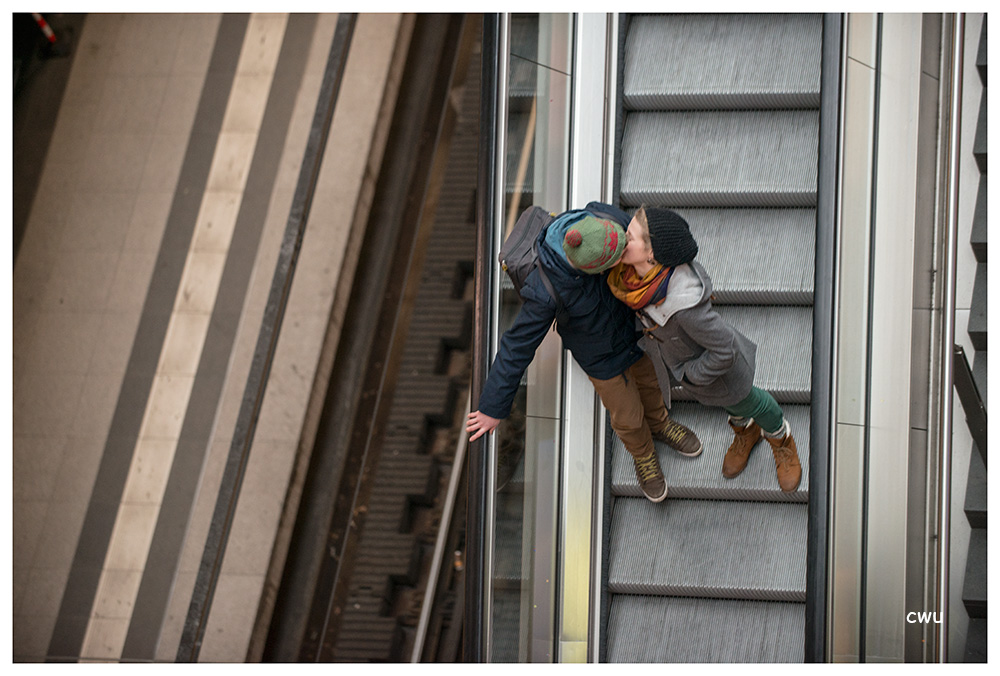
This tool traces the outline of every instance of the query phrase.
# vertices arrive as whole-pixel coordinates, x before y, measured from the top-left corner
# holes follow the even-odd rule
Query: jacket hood
[[[654,325],[663,326],[675,313],[695,306],[705,302],[710,298],[713,290],[712,283],[707,271],[696,260],[690,263],[678,266],[674,270],[669,283],[666,297],[663,303],[657,306],[647,306],[644,310],[645,316],[640,315],[644,325],[650,328]]]
[[[537,245],[540,262],[548,272],[553,273],[560,277],[571,278],[578,278],[587,274],[582,271],[574,268],[569,262],[561,247],[557,250],[551,242],[557,239],[561,243],[562,237],[551,237],[553,229],[564,232],[576,221],[590,214],[587,210],[576,210],[564,213],[551,223],[538,235]]]

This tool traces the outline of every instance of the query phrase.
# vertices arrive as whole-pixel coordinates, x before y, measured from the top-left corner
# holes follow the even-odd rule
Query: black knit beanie
[[[688,263],[696,257],[699,247],[690,232],[688,223],[678,214],[670,209],[662,208],[646,208],[645,212],[653,255],[657,262],[665,266],[671,267]]]

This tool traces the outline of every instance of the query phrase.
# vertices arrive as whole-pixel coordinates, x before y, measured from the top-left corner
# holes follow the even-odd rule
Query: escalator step
[[[988,187],[986,174],[981,174],[974,211],[973,222],[970,238],[970,242],[977,261],[987,263],[988,235]]]
[[[978,351],[987,351],[988,320],[987,322],[988,301],[987,263],[977,263],[968,326],[968,334],[974,348]]]
[[[720,305],[714,307],[723,318],[757,345],[754,385],[771,393],[779,403],[809,403],[811,394],[812,308],[795,306],[728,306]],[[673,388],[670,395],[673,401],[692,400],[691,396],[681,388]]]
[[[671,416],[694,431],[703,444],[703,453],[694,459],[680,455],[665,445],[656,442],[661,465],[668,485],[668,498],[803,502],[808,501],[810,426],[810,411],[808,405],[785,405],[783,409],[795,439],[802,468],[802,478],[797,491],[783,493],[777,483],[773,453],[764,439],[752,451],[746,469],[734,479],[727,479],[721,475],[722,462],[733,436],[725,411],[716,407],[706,407],[693,402],[678,402],[670,409]],[[611,492],[617,496],[642,497],[631,456],[625,449],[620,439],[615,434],[612,445]]]
[[[811,305],[813,301],[815,245],[815,209],[676,209],[688,222],[699,247],[697,259],[706,269],[712,280],[717,304],[788,305]]]
[[[804,602],[806,590],[806,542],[807,504],[692,500],[669,500],[664,503],[653,503],[645,499],[628,498],[616,500],[609,546],[609,569],[608,590],[614,593]]]
[[[530,116],[527,112],[519,113],[513,111],[509,114],[505,172],[506,182],[505,188],[508,195],[515,192],[531,193],[534,185],[534,174],[533,149],[535,128],[530,125]],[[518,181],[523,153],[527,153],[527,159],[523,168],[524,172]]]
[[[634,16],[629,27],[624,68],[624,104],[628,109],[657,110],[751,108],[814,108],[819,106],[822,16],[818,14],[796,15],[769,15],[683,14]]]
[[[970,619],[969,623],[963,662],[968,663],[986,663],[988,656],[988,628],[986,619],[973,618],[975,619]]]
[[[964,578],[962,598],[968,614],[970,618],[987,618],[987,530],[983,528],[973,528],[970,532],[969,546]]]
[[[608,661],[614,663],[681,663],[685,662],[746,663],[800,662],[804,659],[803,635],[805,620],[805,604],[684,598],[671,598],[640,596],[615,596],[611,602],[608,632]]]
[[[622,145],[621,180],[621,203],[626,206],[645,204],[679,207],[814,207],[816,202],[818,111],[781,111],[639,112],[629,114],[626,120]]]
[[[493,579],[508,580],[520,580],[522,575],[522,556],[524,520],[530,516],[524,513],[524,498],[522,494],[500,492],[496,497],[495,546],[495,559],[493,571]]]
[[[973,445],[973,450],[970,455],[970,463],[967,482],[964,509],[968,522],[973,529],[987,529],[988,516],[987,481],[986,468],[980,455]]]

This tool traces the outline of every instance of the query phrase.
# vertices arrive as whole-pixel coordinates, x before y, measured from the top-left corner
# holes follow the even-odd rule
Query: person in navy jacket
[[[658,503],[666,497],[667,488],[652,440],[664,442],[685,456],[700,455],[703,446],[691,430],[669,418],[652,362],[639,346],[633,311],[613,297],[603,273],[621,260],[627,244],[624,228],[631,220],[626,213],[608,204],[592,202],[586,208],[561,213],[538,235],[538,259],[563,303],[566,315],[555,326],[564,343],[591,381],[610,415],[611,425],[633,458],[641,489],[648,499]],[[556,317],[556,304],[535,269],[529,274],[521,291],[523,304],[512,326],[501,337],[499,348],[479,398],[478,410],[468,414],[467,427],[471,442],[492,431],[508,416],[523,374]]]

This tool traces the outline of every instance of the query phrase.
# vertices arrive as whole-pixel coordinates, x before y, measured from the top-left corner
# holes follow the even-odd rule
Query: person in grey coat
[[[766,439],[773,451],[779,485],[784,492],[795,491],[801,479],[801,468],[794,439],[780,407],[771,394],[753,385],[757,345],[724,320],[712,306],[712,282],[707,272],[695,258],[698,248],[686,221],[673,210],[659,208],[639,208],[628,227],[626,250],[619,264],[609,272],[608,283],[615,296],[634,310],[645,328],[642,346],[650,355],[662,383],[678,383],[702,404],[723,407],[727,412],[735,437],[724,458],[722,472],[726,478],[732,478],[744,471],[751,452],[762,438]],[[670,407],[670,387],[661,386],[666,405]]]

